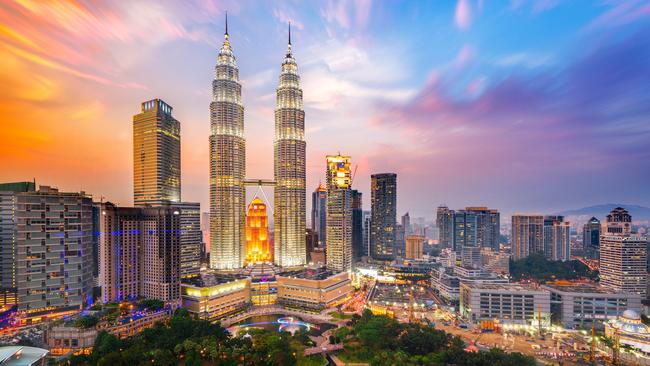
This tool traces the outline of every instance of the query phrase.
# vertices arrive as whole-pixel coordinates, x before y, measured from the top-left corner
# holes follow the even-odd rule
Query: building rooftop
[[[202,273],[198,276],[186,278],[181,278],[181,283],[197,287],[209,287],[234,281],[243,279],[249,277],[244,275],[236,273],[225,273],[213,272],[211,271]]]
[[[314,280],[323,280],[340,273],[336,272],[322,268],[307,268],[293,271],[288,271],[280,273],[279,276],[305,279]]]
[[[618,291],[614,291],[610,289],[605,288],[595,283],[583,283],[565,282],[560,283],[547,283],[541,286],[550,288],[556,290],[564,292],[579,293],[585,293],[608,294],[619,294],[624,292]]]
[[[518,291],[531,291],[548,292],[548,290],[537,288],[516,283],[471,283],[463,282],[461,286],[465,286],[471,288],[486,290],[509,291],[509,292]]]
[[[5,347],[0,347],[0,365],[5,366],[30,366],[35,364],[46,356],[49,351],[40,348],[23,346],[9,346]]]

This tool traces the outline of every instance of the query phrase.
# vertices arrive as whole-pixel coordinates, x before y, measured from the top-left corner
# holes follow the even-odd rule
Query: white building
[[[555,319],[559,320],[565,328],[590,328],[595,321],[597,328],[602,328],[604,322],[610,319],[614,319],[622,314],[625,310],[630,309],[637,311],[641,311],[641,295],[609,290],[596,284],[572,283],[557,283],[542,285],[541,288],[548,290],[551,294],[551,312]]]
[[[647,238],[639,236],[628,236],[613,234],[601,235],[600,250],[600,284],[607,288],[616,291],[623,291],[638,294],[645,299],[647,288],[647,274],[646,270],[647,244]]]
[[[472,322],[478,322],[482,320],[498,320],[503,324],[536,324],[540,315],[543,324],[549,324],[550,318],[550,294],[549,290],[529,288],[518,284],[461,283],[460,292],[460,312],[462,317]]]

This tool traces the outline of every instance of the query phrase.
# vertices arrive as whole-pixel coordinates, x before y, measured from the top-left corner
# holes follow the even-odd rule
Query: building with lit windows
[[[100,204],[101,209],[100,228],[100,266],[99,283],[102,289],[102,302],[133,300],[139,297],[159,300],[167,302],[177,302],[180,297],[181,220],[180,209],[173,206],[143,207],[132,208],[128,207],[118,207],[108,201]]]
[[[317,189],[312,194],[312,201],[311,224],[312,231],[317,235],[318,241],[318,247],[324,248],[326,244],[326,211],[327,193],[327,189],[321,182]]]
[[[155,206],[171,202],[180,202],[181,194],[180,123],[172,115],[173,108],[160,99],[152,99],[141,104],[141,113],[133,116],[133,151],[134,173],[134,206],[150,205]]]
[[[269,241],[268,218],[266,208],[266,204],[260,198],[255,197],[248,207],[248,212],[246,220],[246,264],[254,264],[273,261],[273,252]]]
[[[453,218],[453,246],[454,250],[461,258],[462,265],[469,268],[479,268],[481,263],[480,248],[478,245],[478,215],[473,212],[462,210],[454,211]]]
[[[540,286],[541,288],[549,291],[551,295],[551,312],[554,318],[566,328],[590,328],[594,322],[598,329],[602,329],[606,320],[615,319],[628,309],[641,311],[641,295],[618,291],[613,291],[593,283],[580,283],[565,281],[557,281]]]
[[[351,160],[350,156],[332,155],[326,156],[327,169],[326,173],[327,197],[327,222],[326,226],[327,234],[326,256],[327,268],[334,271],[350,271],[352,267],[352,216],[351,203],[352,199],[351,194]]]
[[[583,250],[585,254],[588,258],[594,259],[598,259],[599,257],[600,236],[601,232],[601,222],[597,218],[593,217],[583,226]]]
[[[544,217],[541,215],[526,215],[514,214],[512,218],[511,247],[513,259],[517,260],[525,258],[534,253],[544,253]]]
[[[239,72],[230,42],[226,18],[226,28],[224,36],[224,42],[218,55],[212,85],[212,100],[210,104],[210,119],[211,123],[210,150],[210,267],[217,269],[234,269],[244,266],[245,224],[246,206],[244,181],[245,175],[244,109],[241,98],[241,86],[239,82]]]
[[[621,207],[617,207],[608,214],[606,218],[606,228],[605,232],[608,234],[623,235],[630,235],[632,231],[632,218],[628,211]]]
[[[476,284],[462,283],[460,290],[460,312],[462,317],[472,322],[499,320],[503,324],[510,324],[529,325],[538,324],[540,314],[542,325],[550,325],[550,294],[549,290],[531,288],[516,284]]]
[[[408,235],[405,239],[406,246],[405,251],[405,259],[421,259],[423,255],[424,236],[415,235]]]
[[[200,203],[180,202],[172,205],[179,212],[180,218],[180,273],[181,277],[195,276],[199,274],[201,263],[202,240]]]
[[[278,287],[278,303],[288,308],[312,311],[320,311],[327,308],[334,307],[344,302],[348,297],[352,289],[348,271],[337,273],[328,270],[307,268],[303,270],[281,274],[277,277]]]
[[[552,215],[552,216],[544,216],[544,254],[548,259],[556,261],[566,261],[571,259],[570,242],[570,223],[564,220],[563,216]]]
[[[183,280],[181,298],[182,296],[182,306],[195,318],[213,321],[221,319],[229,315],[246,310],[251,304],[251,282],[250,278],[226,278],[208,274],[202,276]]]
[[[499,251],[500,225],[500,213],[495,209],[490,209],[486,207],[466,207],[465,211],[475,214],[477,218],[477,227],[476,238],[477,246],[481,248],[490,248],[495,251]]]
[[[291,31],[289,27],[288,48],[282,63],[278,87],[276,91],[274,158],[274,175],[275,179],[274,202],[274,257],[276,264],[282,267],[300,266],[306,264],[305,230],[306,226],[306,190],[305,186],[306,166],[306,143],[304,139],[305,119],[302,94],[296,61],[292,55]]]
[[[363,240],[363,217],[362,196],[362,192],[355,190],[351,190],[351,200],[352,222],[352,250],[353,264],[360,261],[362,256],[364,255]]]
[[[606,234],[601,236],[600,241],[600,263],[599,270],[600,284],[609,289],[615,291],[623,291],[638,294],[645,298],[647,290],[647,272],[646,268],[647,244],[647,238],[639,236],[618,234]]]
[[[453,219],[454,211],[443,205],[437,208],[436,219],[436,224],[439,233],[438,237],[439,241],[439,245],[443,248],[453,248],[453,240],[454,236],[453,229]]]
[[[92,199],[83,193],[68,193],[49,186],[40,186],[38,190],[32,182],[0,184],[0,212],[2,233],[0,241],[3,256],[1,261],[2,269],[3,302],[7,305],[17,304],[19,311],[23,311],[25,322],[37,322],[44,319],[74,313],[92,302],[93,273],[92,240],[93,233],[92,220]]]
[[[394,251],[395,247],[397,222],[396,221],[397,197],[397,175],[393,173],[371,174],[371,255],[374,259],[385,260],[389,260],[394,259],[395,255]]]

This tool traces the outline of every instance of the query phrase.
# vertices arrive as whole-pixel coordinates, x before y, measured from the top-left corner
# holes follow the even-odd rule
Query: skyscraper
[[[419,235],[408,235],[405,239],[405,258],[410,259],[418,259],[422,258],[423,254],[424,237]]]
[[[274,156],[275,187],[274,194],[274,240],[275,262],[280,266],[297,266],[306,264],[305,230],[306,226],[306,191],[305,187],[306,163],[306,144],[304,138],[304,115],[302,92],[296,62],[292,54],[291,33],[289,25],[288,48],[281,69],[278,88],[276,92],[275,129]]]
[[[601,222],[597,218],[593,217],[583,226],[583,249],[587,258],[598,259],[599,257],[600,236],[601,230]]]
[[[409,212],[406,212],[401,218],[401,224],[404,230],[405,237],[412,234],[410,218]]]
[[[439,245],[443,248],[453,248],[453,217],[454,211],[449,209],[447,206],[442,205],[437,208],[436,225],[438,229],[439,235]]]
[[[511,248],[513,259],[522,259],[534,253],[544,253],[544,237],[543,233],[544,219],[543,215],[524,215],[514,214],[512,218]]]
[[[544,255],[551,260],[559,260],[563,261],[570,260],[570,223],[564,220],[563,216],[554,215],[544,216]]]
[[[615,291],[624,291],[639,294],[645,299],[647,288],[647,274],[646,270],[647,242],[647,238],[633,235],[613,234],[603,234],[600,239],[600,263],[599,270],[600,284],[605,287]]]
[[[3,294],[3,301],[10,304],[13,299],[18,304],[18,308],[30,317],[47,318],[49,313],[60,313],[78,310],[92,302],[93,271],[92,244],[92,199],[83,193],[60,192],[55,188],[41,185],[37,191],[34,184],[30,182],[0,184],[0,211],[2,235],[0,235],[2,287],[10,292]],[[10,291],[15,289],[16,298]]]
[[[648,238],[632,234],[632,218],[624,208],[618,207],[611,211],[606,220],[606,232],[600,236],[600,263],[599,272],[600,282],[603,286],[616,291],[624,291],[639,294],[645,299],[647,288],[647,248]]]
[[[462,265],[468,268],[479,268],[481,263],[480,248],[478,244],[478,215],[474,212],[462,210],[454,212],[453,216],[454,238],[454,243],[453,248],[455,252],[461,256]]]
[[[181,277],[189,277],[198,275],[201,267],[201,246],[202,240],[200,203],[181,202],[171,205],[175,211],[179,211],[180,227],[180,273]]]
[[[323,184],[319,184],[319,186],[312,194],[312,202],[311,225],[312,231],[318,236],[318,247],[325,247],[326,243],[326,211],[327,189]]]
[[[229,269],[240,268],[244,265],[245,221],[246,209],[244,180],[245,174],[244,110],[241,99],[241,88],[236,60],[230,44],[226,17],[226,27],[223,45],[218,55],[212,87],[212,101],[210,105],[211,132],[210,139],[210,235],[211,239],[210,258],[210,267],[217,269]]]
[[[327,222],[326,226],[328,242],[326,248],[326,256],[327,268],[336,271],[347,271],[351,270],[352,264],[352,235],[351,184],[351,158],[348,156],[334,155],[326,156],[327,168],[326,174],[327,196]]]
[[[141,113],[133,116],[133,151],[134,173],[134,206],[151,205],[155,206],[170,202],[179,202],[181,198],[181,170],[180,147],[180,123],[172,115],[172,107],[160,99],[155,99],[141,103]]]
[[[248,207],[248,212],[246,220],[246,264],[254,264],[264,262],[273,262],[273,254],[269,239],[268,220],[266,205],[260,198],[255,197]]]
[[[362,237],[363,245],[362,256],[370,256],[371,249],[370,248],[371,226],[371,211],[363,211],[362,215],[363,231],[363,239]]]
[[[181,210],[170,205],[150,207],[118,207],[108,201],[100,204],[101,209],[100,228],[100,269],[99,282],[102,289],[102,298],[103,302],[128,300],[139,298],[157,299],[167,302],[173,302],[180,299],[181,241]]]
[[[396,181],[396,174],[393,173],[371,174],[371,256],[376,259],[385,260],[394,259],[395,253],[394,254],[397,222],[396,221],[397,192]]]
[[[362,196],[362,192],[355,190],[351,190],[351,199],[352,221],[352,241],[353,263],[360,261],[362,256],[364,255],[363,244],[363,217]]]
[[[477,217],[477,246],[481,248],[490,248],[495,251],[499,251],[500,225],[500,215],[498,211],[494,209],[490,209],[486,207],[465,207],[466,211],[475,213]]]

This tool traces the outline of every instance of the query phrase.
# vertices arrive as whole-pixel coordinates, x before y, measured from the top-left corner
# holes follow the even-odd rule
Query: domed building
[[[641,317],[637,311],[627,309],[620,317],[608,321],[605,326],[605,333],[607,337],[614,338],[618,336],[620,344],[626,344],[632,346],[641,351],[647,354],[650,354],[650,328],[642,322]]]

